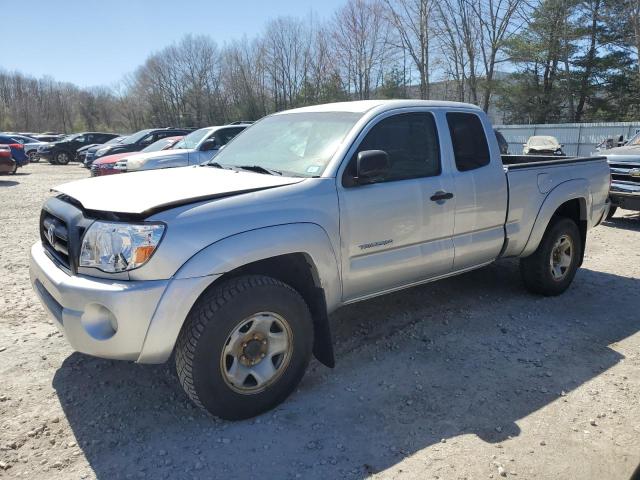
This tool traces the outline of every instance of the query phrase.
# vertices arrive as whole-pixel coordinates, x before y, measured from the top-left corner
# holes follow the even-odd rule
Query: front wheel
[[[552,296],[561,294],[569,287],[576,273],[582,253],[582,243],[578,227],[574,221],[567,218],[555,217],[550,223],[536,251],[530,256],[520,260],[520,272],[526,288],[531,292],[547,296]]]
[[[30,151],[28,154],[30,164],[31,163],[35,163],[39,162],[39,158],[36,151]]]
[[[178,340],[176,350],[176,366],[179,379],[185,391],[194,403],[215,416],[231,420],[249,418],[269,410],[283,401],[295,388],[303,376],[310,359],[313,342],[313,322],[307,305],[301,296],[289,286],[273,278],[265,276],[249,275],[231,279],[207,291],[196,303],[189,314]]]
[[[60,152],[55,155],[55,163],[61,165],[65,165],[69,163],[71,159],[71,157],[69,153],[65,152]]]

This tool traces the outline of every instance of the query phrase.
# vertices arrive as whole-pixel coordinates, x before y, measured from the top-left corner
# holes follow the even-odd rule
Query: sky
[[[3,52],[0,58],[0,69],[11,71],[16,70],[35,77],[50,76],[57,80],[68,81],[83,87],[103,85],[112,86],[143,63],[147,56],[178,40],[186,34],[207,34],[222,46],[228,40],[239,39],[246,35],[249,39],[262,32],[268,20],[280,16],[313,17],[320,19],[329,18],[335,10],[344,4],[346,0],[264,0],[77,0],[0,0],[0,4],[13,13],[4,19],[0,28],[0,42]]]

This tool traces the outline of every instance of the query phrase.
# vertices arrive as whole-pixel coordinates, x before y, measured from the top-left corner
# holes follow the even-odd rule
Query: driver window
[[[345,173],[343,184],[347,186],[353,186],[353,179],[356,175],[356,160],[359,152],[367,150],[383,150],[388,154],[390,163],[390,171],[385,181],[393,181],[416,178],[435,176],[440,175],[441,167],[437,131],[433,115],[429,113],[407,113],[385,118],[375,125],[367,134],[352,157]]]

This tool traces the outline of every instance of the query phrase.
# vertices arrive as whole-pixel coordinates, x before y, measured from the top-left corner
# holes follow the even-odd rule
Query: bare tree
[[[397,46],[409,54],[414,63],[420,77],[420,99],[426,99],[430,98],[430,60],[431,20],[434,7],[434,0],[385,0],[389,14],[390,20],[399,35],[402,44]]]
[[[383,4],[377,0],[349,0],[346,5],[335,14],[333,25],[335,54],[341,69],[341,75],[357,99],[369,99],[374,88],[379,85],[381,79],[384,60],[387,47],[388,29]]]
[[[492,94],[494,90],[494,76],[497,63],[505,61],[501,56],[506,44],[527,22],[525,8],[527,4],[524,0],[468,0],[479,22],[479,44],[484,68],[483,97],[482,106],[485,111],[489,110]]]

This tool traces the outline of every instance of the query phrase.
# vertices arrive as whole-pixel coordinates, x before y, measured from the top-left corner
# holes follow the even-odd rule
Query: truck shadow
[[[0,187],[9,187],[14,186],[19,184],[19,182],[11,180],[0,180]]]
[[[640,231],[640,214],[636,214],[621,216],[617,216],[603,222],[604,226],[623,229],[633,231]]]
[[[387,469],[427,447],[467,434],[477,435],[483,442],[498,443],[522,433],[516,422],[546,406],[616,365],[624,357],[609,346],[640,330],[636,315],[639,280],[585,269],[580,271],[571,289],[560,297],[544,298],[528,295],[520,285],[516,262],[506,261],[462,276],[405,291],[341,309],[332,316],[337,353],[337,367],[333,372],[314,362],[298,391],[280,407],[253,420],[228,422],[210,418],[192,406],[180,389],[171,366],[148,366],[90,358],[80,354],[70,355],[56,373],[53,384],[79,445],[98,478],[248,478],[257,474],[262,478],[363,478]],[[607,303],[602,301],[602,290],[607,290]]]

